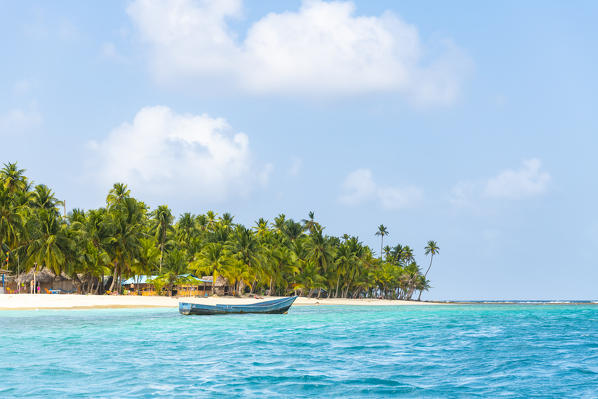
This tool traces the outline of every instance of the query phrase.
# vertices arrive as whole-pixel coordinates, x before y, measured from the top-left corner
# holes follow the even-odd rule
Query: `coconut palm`
[[[24,232],[24,228],[25,222],[23,218],[23,210],[15,204],[9,190],[3,187],[0,187],[0,251],[8,251],[8,248],[16,246],[22,233]]]
[[[19,265],[38,268],[46,266],[56,273],[69,274],[82,292],[99,292],[104,275],[112,275],[111,289],[120,288],[122,277],[145,274],[161,274],[155,282],[171,289],[190,270],[199,275],[211,274],[215,281],[221,276],[227,279],[236,294],[242,293],[244,285],[249,285],[252,293],[287,294],[291,289],[302,295],[323,295],[342,297],[377,297],[411,299],[416,289],[420,295],[431,286],[427,277],[439,248],[434,241],[428,242],[425,253],[431,257],[426,273],[422,273],[409,246],[386,244],[387,228],[380,224],[377,234],[381,237],[380,258],[371,249],[349,233],[338,237],[326,235],[312,212],[300,223],[279,214],[270,225],[265,218],[260,218],[252,230],[233,222],[233,216],[224,212],[220,218],[213,210],[197,216],[185,212],[176,220],[165,204],[150,212],[145,204],[132,197],[125,183],[115,183],[107,195],[105,208],[86,210],[73,209],[64,219],[60,217],[58,207],[61,203],[50,188],[42,184],[34,186],[16,164],[10,163],[0,170],[0,254],[3,260],[10,253],[8,268],[19,272]]]
[[[152,214],[153,219],[151,229],[159,245],[161,256],[160,254],[159,272],[161,275],[165,248],[168,233],[174,230],[172,225],[174,218],[168,206],[164,205],[160,205]]]
[[[434,255],[438,254],[439,252],[439,248],[436,242],[431,240],[429,240],[425,248],[425,256],[430,255],[430,263],[423,277],[425,282],[426,280],[427,282],[427,275],[432,265],[432,263]],[[418,300],[420,300],[422,292],[422,290],[420,290],[418,298]]]
[[[73,243],[69,238],[67,234],[66,224],[60,221],[54,213],[48,210],[44,209],[36,214],[32,223],[29,224],[30,228],[29,234],[31,238],[29,243],[27,253],[28,257],[26,265],[30,268],[37,265],[48,268],[56,274],[60,274],[64,265],[68,255],[68,251],[72,250]]]
[[[383,244],[384,236],[388,235],[389,234],[387,228],[387,227],[382,224],[378,226],[378,231],[374,234],[381,237],[380,255],[380,259],[382,259],[383,251]]]
[[[191,241],[196,235],[195,222],[195,218],[192,214],[187,212],[181,215],[178,220],[175,227],[176,235],[177,240],[182,244],[186,246],[190,245]]]
[[[257,279],[261,272],[262,260],[262,249],[257,239],[251,230],[239,225],[236,228],[231,240],[226,245],[226,249],[231,258],[238,260],[248,274],[251,275],[252,279],[250,286],[250,292],[253,293]]]
[[[113,263],[113,280],[110,289],[112,291],[120,287],[120,280],[123,273],[127,273],[135,263],[139,257],[141,246],[140,240],[144,235],[143,229],[144,225],[144,220],[143,205],[133,198],[125,198],[115,204],[113,208],[109,211],[104,221],[104,228],[110,230],[110,243],[108,252],[111,256]]]
[[[26,191],[27,187],[27,179],[24,175],[25,169],[19,169],[16,163],[5,163],[3,168],[0,171],[0,181],[3,187],[11,193],[14,193],[20,191]]]
[[[269,232],[268,227],[268,220],[267,220],[263,218],[259,218],[255,223],[254,229],[256,233],[256,234],[260,239],[264,239],[268,232]]]
[[[424,275],[424,278],[426,278],[429,271],[432,265],[432,263],[434,255],[438,254],[439,252],[439,248],[436,242],[431,240],[429,240],[425,248],[425,256],[430,255],[430,263]]]
[[[126,198],[130,197],[130,191],[127,185],[123,183],[115,183],[109,193],[106,198],[106,202],[109,208],[113,206]]]
[[[30,200],[30,207],[37,209],[45,209],[54,213],[59,214],[58,206],[64,205],[64,202],[57,199],[54,193],[50,188],[42,184],[40,184],[35,186],[34,190],[31,195]]]
[[[154,281],[159,287],[167,287],[171,297],[173,294],[173,289],[176,284],[187,282],[196,282],[194,278],[190,279],[186,275],[188,272],[188,263],[186,250],[174,249],[167,254],[164,264],[164,270]]]
[[[215,284],[219,275],[220,275],[228,260],[222,244],[216,242],[214,243],[209,243],[200,251],[202,252],[196,254],[190,265],[190,269],[195,273],[200,276],[208,274],[212,276],[212,295],[214,295],[215,288]]]
[[[274,222],[272,223],[272,227],[274,228],[276,232],[281,233],[284,231],[286,223],[286,217],[285,215],[281,213],[276,217],[274,218]]]
[[[227,213],[223,213],[220,219],[220,223],[223,227],[228,228],[232,227],[234,218],[230,213],[226,212]]]
[[[319,226],[318,222],[315,221],[315,213],[311,210],[308,214],[308,219],[304,219],[302,220],[303,226],[304,231],[309,231],[311,235],[312,232]]]

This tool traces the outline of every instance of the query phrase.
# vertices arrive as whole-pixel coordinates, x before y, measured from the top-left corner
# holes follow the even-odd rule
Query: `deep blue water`
[[[382,307],[296,306],[286,315],[182,316],[174,309],[0,311],[0,397],[317,397],[598,397],[598,305],[448,305],[444,306]]]

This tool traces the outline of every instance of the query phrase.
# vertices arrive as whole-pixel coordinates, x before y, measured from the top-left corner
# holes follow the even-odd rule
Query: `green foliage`
[[[112,276],[111,290],[118,290],[123,279],[135,275],[157,275],[152,282],[160,292],[164,287],[170,294],[178,284],[199,284],[197,277],[211,275],[216,282],[220,275],[227,280],[231,292],[238,295],[248,292],[275,295],[296,294],[321,297],[380,297],[398,299],[411,299],[416,291],[423,292],[431,287],[427,278],[434,256],[440,252],[437,243],[430,240],[424,249],[431,262],[424,274],[415,260],[413,250],[407,245],[383,246],[384,238],[389,235],[386,226],[380,224],[375,234],[381,238],[380,257],[376,257],[371,249],[353,236],[332,237],[324,233],[325,228],[317,221],[312,211],[300,223],[280,213],[271,224],[266,218],[259,218],[251,229],[235,223],[232,215],[224,213],[220,216],[211,210],[199,215],[184,213],[177,220],[166,205],[161,205],[152,211],[142,202],[134,198],[126,184],[116,183],[107,194],[105,207],[89,210],[73,209],[67,217],[62,217],[59,208],[63,204],[47,186],[40,184],[34,187],[15,163],[7,163],[0,171],[0,251],[5,263],[2,267],[23,272],[32,268],[50,268],[55,274],[64,273],[79,281],[81,292],[102,293],[104,276]]]

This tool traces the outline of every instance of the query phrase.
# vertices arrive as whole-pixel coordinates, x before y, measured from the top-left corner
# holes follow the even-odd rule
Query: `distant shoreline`
[[[269,299],[274,297],[266,297],[257,299],[253,297],[242,297],[216,296],[204,298],[184,297],[142,296],[79,295],[16,294],[5,294],[0,296],[0,310],[32,310],[45,309],[49,310],[68,309],[77,310],[90,309],[143,308],[177,308],[179,302],[190,302],[214,305],[219,303],[226,304],[247,304]],[[598,301],[542,301],[538,300],[518,301],[413,301],[378,299],[314,298],[299,297],[293,306],[317,306],[321,305],[348,306],[413,306],[464,305],[572,305],[598,305]]]
[[[5,294],[0,296],[0,310],[26,310],[49,309],[101,309],[124,308],[146,308],[167,307],[178,308],[179,302],[190,302],[214,305],[215,304],[246,304],[258,302],[262,300],[272,299],[277,297],[265,297],[257,299],[253,297],[214,296],[205,298],[185,297],[147,296],[105,295],[69,295],[29,294]],[[434,302],[375,299],[317,298],[299,297],[293,306],[343,305],[372,306],[436,305],[440,303]]]

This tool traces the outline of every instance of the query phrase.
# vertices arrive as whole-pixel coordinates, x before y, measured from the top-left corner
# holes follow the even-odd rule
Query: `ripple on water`
[[[223,397],[267,396],[272,397],[413,397],[580,396],[593,397],[598,395],[598,306],[468,305],[433,307],[295,307],[286,315],[253,315],[210,317],[184,317],[170,309],[134,309],[67,311],[7,312],[0,314],[0,347],[3,351],[0,366],[0,397],[162,397]]]

